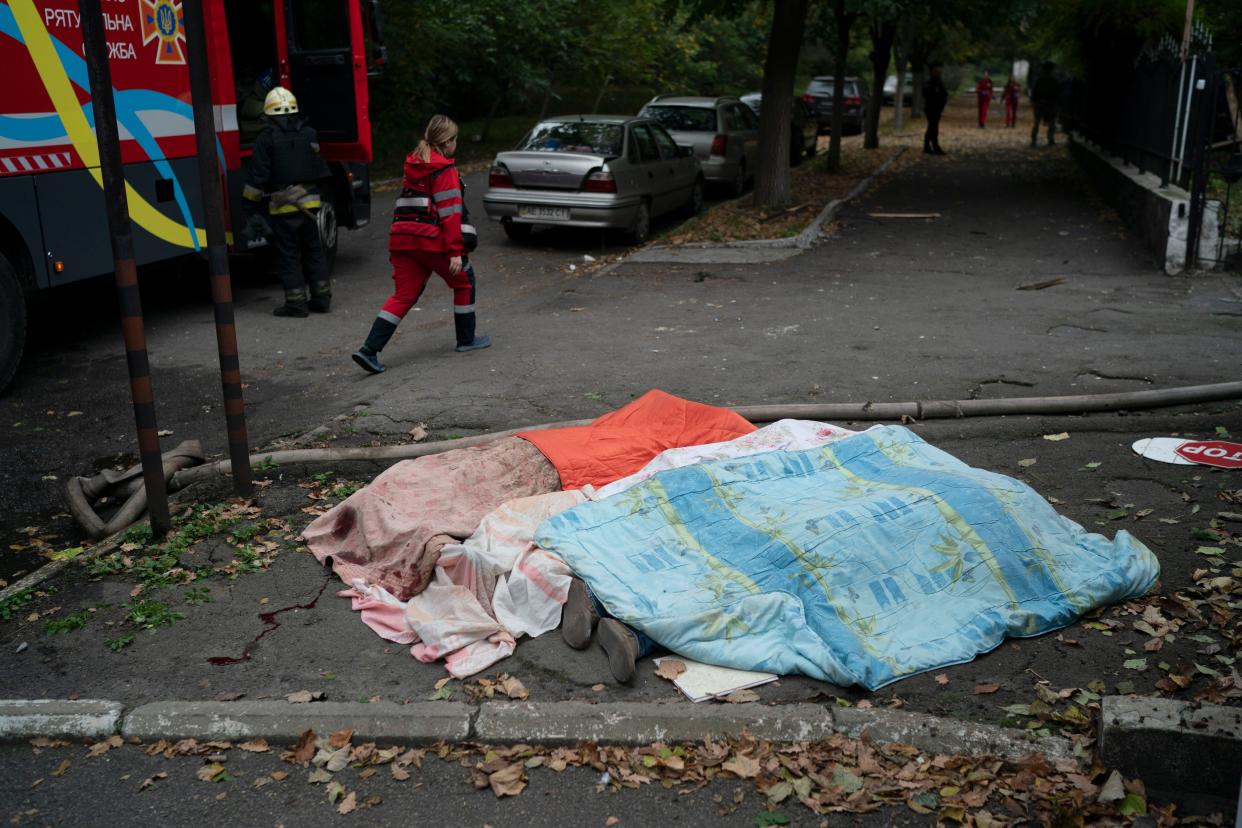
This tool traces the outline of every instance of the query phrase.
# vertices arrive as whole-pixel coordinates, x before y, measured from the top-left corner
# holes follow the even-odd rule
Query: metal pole
[[[235,493],[247,497],[253,490],[248,442],[225,232],[221,175],[217,151],[217,134],[212,99],[206,35],[202,0],[183,0],[192,105],[194,118],[199,177],[207,241],[207,254],[212,292],[230,459]]]
[[[1182,131],[1181,138],[1177,153],[1178,159],[1177,165],[1176,180],[1180,181],[1185,160],[1185,144],[1195,100],[1196,98],[1197,82],[1196,75],[1198,56],[1192,58],[1187,86],[1185,114],[1181,127]]]
[[[165,536],[171,525],[162,461],[136,268],[132,231],[127,201],[119,138],[100,0],[81,0],[79,7],[84,45],[84,55],[88,70],[105,203],[113,254],[115,275],[144,482],[152,531],[156,537]]]

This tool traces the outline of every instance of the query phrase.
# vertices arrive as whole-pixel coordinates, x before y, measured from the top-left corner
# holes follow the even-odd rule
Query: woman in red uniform
[[[975,90],[977,99],[979,128],[985,128],[989,108],[993,94],[993,84],[988,70],[984,68],[982,77],[978,82]]]
[[[1002,95],[1005,106],[1005,120],[1006,126],[1011,128],[1016,126],[1017,110],[1020,98],[1021,90],[1021,85],[1019,81],[1011,75],[1003,90]]]
[[[383,305],[364,344],[353,356],[353,361],[370,373],[380,373],[386,369],[377,358],[401,321],[421,296],[432,273],[440,275],[453,291],[458,352],[476,350],[490,346],[490,337],[474,334],[475,312],[475,287],[472,268],[462,267],[466,249],[462,233],[463,204],[461,183],[452,158],[455,154],[458,128],[448,116],[434,115],[417,146],[405,159],[402,191],[395,204],[389,244],[395,290]]]

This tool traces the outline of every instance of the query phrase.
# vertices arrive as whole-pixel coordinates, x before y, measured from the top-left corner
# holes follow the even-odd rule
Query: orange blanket
[[[587,426],[524,432],[517,435],[535,445],[557,469],[563,490],[576,489],[588,484],[599,487],[637,471],[660,452],[672,448],[727,441],[755,431],[756,427],[740,416],[725,409],[685,400],[658,390],[652,390],[625,406],[600,417]]]

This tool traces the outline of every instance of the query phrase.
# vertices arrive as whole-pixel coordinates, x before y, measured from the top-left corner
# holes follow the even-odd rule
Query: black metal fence
[[[1210,37],[1197,30],[1185,59],[1181,58],[1181,46],[1170,38],[1131,61],[1099,58],[1088,67],[1087,80],[1073,80],[1061,116],[1068,125],[1139,171],[1159,176],[1162,186],[1172,184],[1189,190],[1192,174],[1190,158],[1194,150],[1194,136],[1201,133],[1210,103],[1204,93],[1215,70]]]
[[[1205,118],[1192,161],[1190,220],[1188,231],[1188,254],[1197,257],[1199,265],[1225,265],[1239,260],[1242,235],[1242,159],[1242,69],[1225,69],[1212,72],[1204,89],[1207,105],[1203,108]]]

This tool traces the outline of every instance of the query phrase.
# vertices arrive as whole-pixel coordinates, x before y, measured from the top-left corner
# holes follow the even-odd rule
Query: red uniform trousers
[[[432,273],[438,274],[453,291],[455,309],[474,305],[474,287],[467,268],[463,267],[454,275],[450,275],[450,258],[449,254],[407,250],[391,250],[390,261],[393,267],[394,292],[384,303],[382,310],[400,319],[404,317],[419,299]]]
[[[985,126],[989,107],[991,102],[991,96],[978,96],[978,110],[979,126]]]
[[[1008,98],[1005,100],[1006,126],[1011,127],[1015,126],[1018,106],[1018,101],[1014,99]]]

